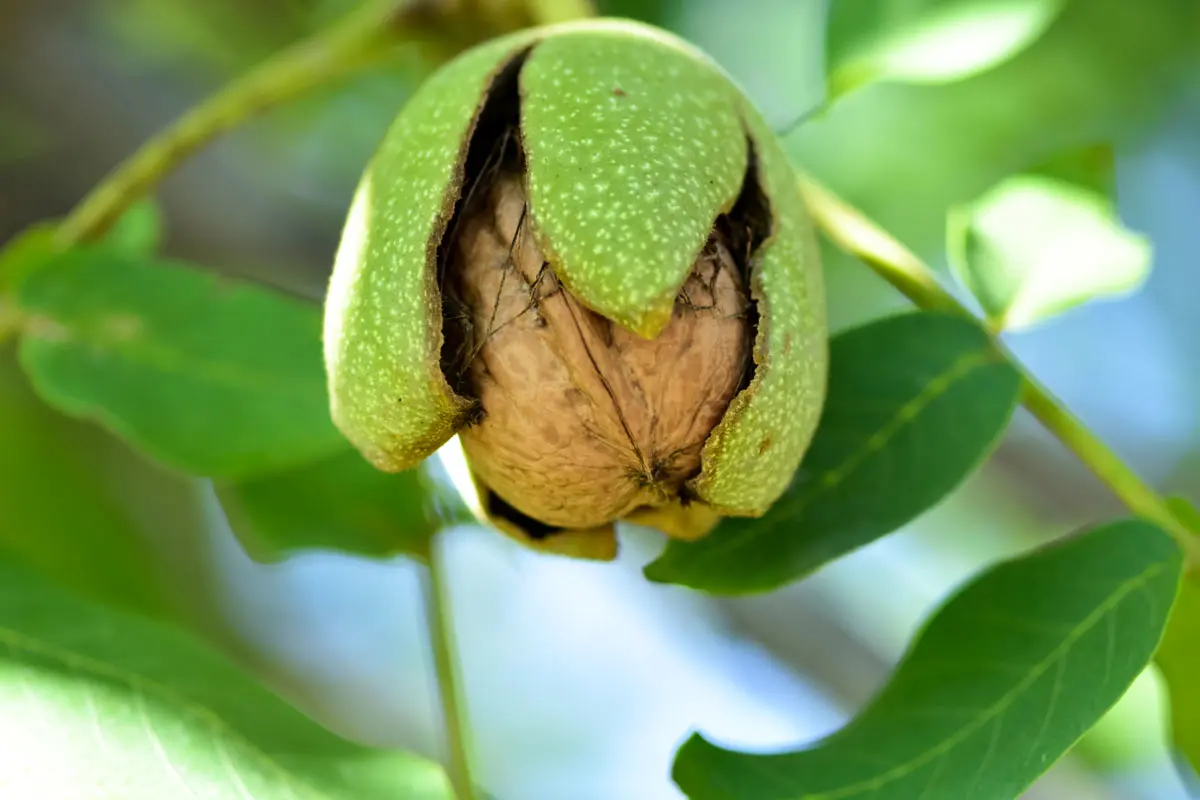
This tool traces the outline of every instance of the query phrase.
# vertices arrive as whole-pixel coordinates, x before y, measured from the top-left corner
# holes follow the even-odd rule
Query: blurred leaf
[[[1185,758],[1194,770],[1200,771],[1200,682],[1197,678],[1200,674],[1200,588],[1190,581],[1184,581],[1163,641],[1156,658],[1156,662],[1167,684],[1170,701],[1170,714],[1173,742],[1176,750]]]
[[[383,473],[367,463],[357,451],[350,451],[283,473],[217,487],[233,528],[253,554],[274,559],[294,550],[314,548],[332,549],[376,557],[387,557],[402,553],[422,555],[428,539],[438,528],[427,515],[425,493],[416,469],[397,474]]]
[[[952,211],[947,222],[948,252],[955,275],[977,297],[990,321],[999,329],[1020,329],[1098,297],[1127,293],[1139,287],[1149,273],[1152,249],[1148,239],[1121,226],[1108,199],[1089,190],[1054,179],[1035,175],[1019,175],[1007,179],[972,205]]]
[[[32,225],[19,233],[0,248],[0,293],[5,293],[17,287],[27,276],[51,261],[56,253],[53,241],[55,232],[55,225],[51,222],[41,222]],[[4,303],[4,298],[0,296],[0,303]]]
[[[159,800],[170,797],[382,800],[400,797],[424,800],[448,800],[450,794],[440,768],[409,754],[376,750],[352,744],[318,726],[217,655],[176,629],[85,602],[45,583],[0,556],[0,753],[0,796],[7,798],[119,798],[123,800]]]
[[[148,197],[136,201],[117,220],[105,236],[105,242],[117,250],[130,255],[152,256],[158,252],[161,246],[162,238],[163,220],[161,212],[155,200]]]
[[[1123,695],[1151,658],[1163,632],[1182,570],[1182,554],[1162,531],[1143,521],[1128,520],[1107,524],[1024,557],[991,568],[946,603],[931,619],[880,694],[849,725],[808,750],[776,755],[752,755],[723,750],[694,735],[679,751],[672,774],[691,800],[759,800],[807,797],[857,800],[861,798],[1013,800],[1060,757]]]
[[[831,0],[826,47],[830,94],[835,97],[869,82],[885,80],[919,83],[936,83],[959,80],[1001,63],[1039,37],[1065,7],[1067,0]]]
[[[1095,144],[1063,151],[1034,165],[1027,171],[1034,174],[1041,175],[1088,189],[1101,196],[1111,199],[1115,196],[1116,180],[1115,171],[1116,165],[1115,152],[1111,144]]]
[[[218,279],[181,264],[151,261],[101,247],[69,251],[25,281],[18,295],[19,306],[31,318],[21,342],[20,359],[41,397],[71,415],[96,419],[164,463],[190,473],[235,479],[291,467],[340,451],[347,445],[330,421],[322,368],[319,310],[265,290]]]
[[[6,294],[17,287],[29,274],[54,261],[59,251],[54,241],[57,228],[57,220],[43,220],[24,229],[0,248],[0,342],[23,323],[12,301]],[[135,253],[152,254],[159,246],[161,218],[157,208],[150,199],[137,202],[119,219],[105,239],[117,249]]]
[[[1192,578],[1183,581],[1163,640],[1156,657],[1156,662],[1168,687],[1173,738],[1175,747],[1188,761],[1194,770],[1200,773],[1200,585]],[[1172,498],[1169,502],[1177,518],[1194,533],[1200,536],[1200,511],[1185,500]]]
[[[667,11],[676,7],[677,0],[595,0],[594,5],[599,15],[610,17],[622,17],[641,21],[656,25],[663,26],[666,21]]]
[[[116,473],[126,483],[141,479],[152,481],[156,491],[170,493],[172,481],[111,452],[99,431],[59,415],[41,403],[28,386],[9,348],[0,349],[0,506],[0,549],[58,582],[100,598],[151,614],[163,613],[166,603],[148,541],[103,475]]]
[[[1017,401],[1019,376],[992,346],[986,334],[969,319],[919,312],[890,317],[838,335],[831,343],[829,387],[823,415],[812,444],[788,492],[760,519],[725,519],[710,536],[693,543],[672,541],[662,556],[644,570],[650,580],[683,584],[703,591],[731,594],[769,590],[801,577],[832,560],[893,531],[934,505],[963,480],[992,449],[1007,425]]]

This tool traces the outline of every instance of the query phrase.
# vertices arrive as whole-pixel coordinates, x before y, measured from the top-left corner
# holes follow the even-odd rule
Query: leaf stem
[[[798,186],[816,225],[839,247],[862,261],[920,308],[975,316],[940,284],[932,268],[866,216],[809,176],[798,174]],[[997,347],[1022,376],[1022,403],[1039,422],[1096,475],[1130,511],[1160,526],[1178,542],[1193,566],[1200,565],[1200,540],[1190,534],[1171,512],[1164,498],[1147,484],[1037,380],[997,339],[994,332],[990,332]]]
[[[457,800],[478,800],[470,770],[466,710],[459,677],[457,652],[454,639],[450,594],[446,579],[446,564],[444,559],[442,535],[434,535],[428,545],[425,587],[425,610],[436,675],[447,750],[447,769]]]
[[[263,111],[282,104],[365,65],[387,52],[389,47],[407,35],[415,36],[430,21],[434,3],[420,0],[371,0],[340,22],[290,46],[216,92],[144,144],[91,191],[61,223],[56,233],[56,244],[64,248],[102,235],[124,210],[195,151],[214,138]]]

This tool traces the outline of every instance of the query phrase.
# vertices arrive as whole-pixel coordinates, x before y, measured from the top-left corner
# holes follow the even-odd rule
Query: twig
[[[446,566],[442,551],[444,544],[441,535],[435,535],[429,543],[424,581],[426,618],[430,643],[432,648],[447,750],[447,769],[457,800],[476,800],[477,796],[471,776],[467,737],[466,709],[459,680],[457,651],[455,646],[449,588],[446,583]]]
[[[223,88],[193,108],[145,144],[104,179],[65,218],[56,232],[55,243],[63,248],[101,236],[130,205],[204,144],[261,112],[283,104],[366,65],[386,54],[395,43],[416,32],[434,11],[420,0],[372,0],[341,22],[287,48]]]

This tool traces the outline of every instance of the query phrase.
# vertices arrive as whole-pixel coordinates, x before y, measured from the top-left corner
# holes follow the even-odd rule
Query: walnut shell
[[[485,484],[519,512],[551,527],[588,528],[604,525],[644,507],[657,507],[677,502],[688,480],[699,474],[701,449],[752,368],[750,304],[742,274],[727,246],[715,235],[699,257],[676,302],[671,321],[656,339],[643,339],[590,310],[561,284],[534,239],[522,176],[507,172],[491,186],[485,202],[462,217],[446,267],[443,290],[448,321],[459,323],[454,383],[481,404],[481,420],[459,432],[469,461]]]

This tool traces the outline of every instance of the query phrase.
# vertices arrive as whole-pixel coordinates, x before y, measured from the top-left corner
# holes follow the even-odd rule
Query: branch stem
[[[1200,541],[1181,524],[1170,510],[1165,499],[1145,482],[1035,378],[1014,361],[1022,376],[1022,402],[1035,418],[1096,475],[1130,511],[1160,526],[1177,539],[1188,554],[1190,564],[1200,564]]]
[[[425,4],[411,0],[372,0],[340,22],[283,50],[203,101],[148,141],[103,180],[64,218],[55,235],[56,244],[63,248],[99,237],[129,206],[198,149],[221,134],[264,111],[280,105],[378,59],[405,34],[417,29],[421,15],[430,13]]]
[[[798,174],[798,186],[816,225],[834,244],[862,261],[920,308],[972,316],[970,311],[941,285],[931,267],[866,216],[809,176]],[[1193,566],[1200,565],[1200,540],[1189,532],[1172,513],[1164,498],[1147,484],[1037,380],[997,339],[992,332],[995,344],[1020,374],[1022,403],[1038,421],[1085,465],[1133,513],[1157,524],[1177,541]]]

